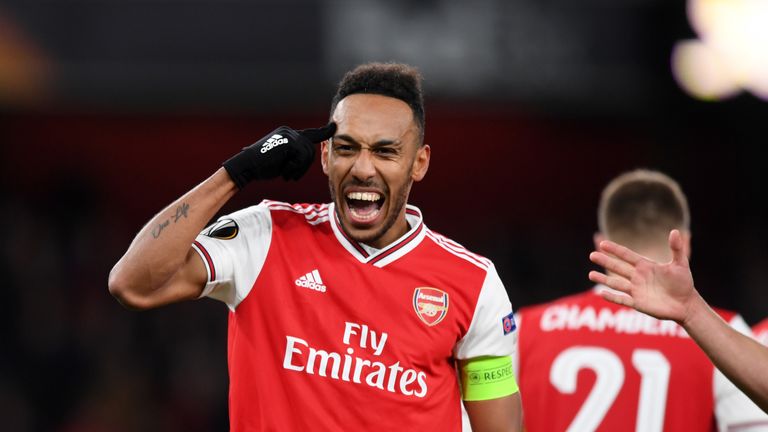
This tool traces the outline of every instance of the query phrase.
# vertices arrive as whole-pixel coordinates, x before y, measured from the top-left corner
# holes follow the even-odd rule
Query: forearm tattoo
[[[187,202],[182,202],[176,209],[174,215],[167,219],[163,222],[156,225],[151,231],[153,238],[158,238],[161,234],[165,228],[169,226],[172,221],[174,224],[183,218],[188,218],[188,213],[190,206]]]

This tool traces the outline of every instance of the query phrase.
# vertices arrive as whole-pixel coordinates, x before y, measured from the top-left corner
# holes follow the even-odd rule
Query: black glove
[[[304,175],[314,160],[316,144],[332,137],[336,130],[336,124],[332,122],[321,128],[307,129],[297,131],[286,126],[280,127],[251,145],[243,148],[241,152],[224,162],[223,166],[240,190],[251,180],[271,179],[280,176],[287,180],[296,180]]]

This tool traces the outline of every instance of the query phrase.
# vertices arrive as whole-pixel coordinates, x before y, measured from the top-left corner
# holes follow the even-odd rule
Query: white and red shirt
[[[491,261],[426,228],[419,210],[411,205],[406,208],[410,230],[398,240],[378,251],[349,239],[338,224],[333,204],[311,205],[268,201],[223,217],[199,236],[193,246],[202,257],[210,276],[203,295],[224,301],[229,306],[228,354],[230,381],[230,422],[232,431],[279,430],[423,430],[462,431],[461,400],[455,365],[457,359],[513,354],[516,334],[504,328],[504,318],[510,319],[512,308],[503,285]]]
[[[755,325],[752,329],[755,338],[761,343],[768,346],[768,318],[767,318]]]
[[[672,321],[662,321],[628,308],[605,301],[596,291],[608,287],[597,287],[592,290],[539,305],[522,308],[516,315],[519,331],[519,360],[514,362],[518,369],[518,382],[522,398],[526,429],[533,431],[619,431],[667,432],[768,430],[768,416],[752,402],[717,370],[703,352],[679,325]],[[718,314],[740,331],[749,334],[749,328],[741,317],[731,312],[717,310]]]

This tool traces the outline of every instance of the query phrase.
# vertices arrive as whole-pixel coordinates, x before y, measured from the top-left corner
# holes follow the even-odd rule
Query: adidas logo
[[[283,137],[283,136],[278,134],[274,134],[263,144],[260,150],[262,154],[266,152],[279,145],[287,143],[288,139]]]
[[[295,280],[295,285],[301,287],[307,288],[321,292],[326,292],[327,289],[323,282],[317,269],[304,275]]]

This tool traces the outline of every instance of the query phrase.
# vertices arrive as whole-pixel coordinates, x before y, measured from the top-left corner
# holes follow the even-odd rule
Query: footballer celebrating
[[[426,227],[421,211],[407,202],[412,184],[424,178],[429,167],[431,148],[424,143],[424,111],[419,71],[404,64],[369,63],[348,72],[340,82],[331,107],[331,122],[323,128],[298,130],[282,126],[228,160],[214,174],[147,222],[110,274],[109,291],[128,308],[145,309],[206,296],[224,302],[229,309],[228,360],[230,379],[230,426],[232,431],[301,430],[440,430],[517,431],[521,428],[521,403],[511,361],[516,335],[510,301],[492,262]],[[293,204],[268,200],[223,217],[205,227],[231,197],[251,182],[271,178],[299,179],[313,162],[318,143],[323,172],[328,176],[331,202],[322,204]]]

